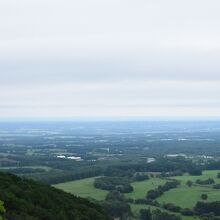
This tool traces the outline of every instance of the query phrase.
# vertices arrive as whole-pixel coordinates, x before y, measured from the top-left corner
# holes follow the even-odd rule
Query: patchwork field
[[[94,177],[92,178],[88,178],[80,180],[73,181],[57,184],[54,185],[54,187],[61,189],[67,192],[69,192],[78,196],[84,197],[88,197],[93,198],[99,200],[104,200],[106,195],[108,191],[97,189],[93,186],[94,180],[98,177]],[[164,184],[167,181],[157,178],[152,178],[149,180],[131,183],[132,187],[133,185],[134,191],[130,193],[125,193],[126,197],[135,199],[140,198],[145,198],[147,191],[148,191],[155,188],[160,185]]]
[[[209,178],[213,178],[216,184],[220,183],[220,179],[216,177],[219,171],[204,171],[202,176],[192,176],[188,175],[172,177],[174,179],[180,180],[181,184],[179,187],[166,192],[160,197],[156,200],[161,204],[166,203],[173,203],[183,208],[191,208],[191,209],[195,206],[196,202],[201,201],[201,194],[207,194],[208,196],[207,201],[215,201],[220,200],[220,190],[213,189],[213,185],[207,185],[203,186],[195,184],[195,180],[199,179],[204,180]],[[82,197],[89,197],[98,200],[104,200],[106,195],[107,195],[108,191],[97,189],[93,186],[94,181],[96,177],[90,178],[74,181],[58,184],[54,185],[55,187]],[[127,193],[124,195],[128,198],[136,199],[145,198],[146,194],[149,190],[157,188],[159,185],[163,185],[168,180],[157,178],[151,178],[148,180],[138,182],[134,182],[131,184],[135,190],[131,193]],[[146,208],[150,207],[152,210],[158,207],[156,207],[147,205],[131,204],[130,203],[132,211],[135,216],[138,216],[140,209]],[[186,183],[189,179],[194,182],[194,184],[189,188]],[[188,217],[182,216],[183,220],[187,220],[198,219],[193,217]]]

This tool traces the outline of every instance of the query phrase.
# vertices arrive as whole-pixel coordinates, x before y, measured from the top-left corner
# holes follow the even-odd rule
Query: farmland
[[[175,200],[175,204],[183,208],[188,208],[192,209],[198,201],[201,201],[201,194],[208,194],[207,202],[218,201],[220,197],[220,190],[214,189],[212,185],[208,186],[206,185],[202,186],[194,183],[198,179],[204,180],[209,178],[213,178],[216,184],[220,183],[220,179],[217,178],[218,170],[214,170],[210,171],[204,171],[201,176],[191,176],[187,174],[180,176],[175,176],[170,179],[175,179],[180,181],[180,185],[176,188],[170,190],[162,195],[157,200],[161,205],[164,203],[173,203]],[[68,182],[54,185],[55,187],[82,197],[92,198],[98,200],[104,200],[107,194],[107,191],[98,189],[95,188],[93,184],[96,177],[81,180],[73,181]],[[134,182],[130,185],[132,185],[134,190],[130,193],[125,193],[126,198],[138,199],[145,198],[148,191],[154,189],[160,185],[163,185],[167,180],[162,178],[154,177],[148,180],[136,182]],[[151,205],[139,204],[130,204],[134,216],[139,217],[139,211],[144,208],[148,208],[148,207],[152,210],[159,208]],[[193,217],[187,216],[183,216],[183,220],[196,219]],[[191,180],[193,183],[192,187],[187,186],[187,181]],[[162,210],[168,211],[164,209],[159,207]]]
[[[214,190],[212,186],[202,186],[194,184],[190,187],[187,186],[186,183],[188,180],[195,181],[198,179],[203,179],[213,178],[215,181],[215,183],[220,183],[220,179],[217,176],[218,171],[204,171],[202,176],[191,176],[187,175],[176,177],[174,178],[181,181],[181,185],[178,188],[170,190],[170,191],[163,194],[158,200],[158,202],[162,203],[164,202],[169,203],[173,203],[171,202],[175,201],[175,204],[181,207],[186,208],[193,208],[197,201],[201,199],[201,194],[205,194],[204,193],[208,195],[207,201],[218,201],[220,197],[220,191],[219,189],[215,189]]]

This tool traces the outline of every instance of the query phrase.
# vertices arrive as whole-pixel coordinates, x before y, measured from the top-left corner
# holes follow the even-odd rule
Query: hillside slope
[[[47,185],[35,182],[35,181],[23,179],[11,174],[5,173],[0,172],[0,200],[4,201],[4,204],[6,211],[5,217],[9,220],[108,220],[110,219],[105,213],[100,206],[92,203],[85,199],[79,198]]]

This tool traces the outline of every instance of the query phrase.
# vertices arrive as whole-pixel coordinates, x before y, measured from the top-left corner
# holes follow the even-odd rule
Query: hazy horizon
[[[10,117],[0,118],[0,122],[41,122],[45,123],[50,122],[141,122],[139,121],[148,122],[198,122],[211,122],[213,121],[218,122],[220,121],[220,117],[204,117],[206,116],[200,117],[168,117],[158,116],[154,116],[152,117]]]

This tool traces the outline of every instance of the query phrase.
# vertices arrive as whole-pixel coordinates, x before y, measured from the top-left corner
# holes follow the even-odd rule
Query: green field
[[[213,189],[212,186],[205,186],[193,185],[192,187],[188,187],[186,184],[187,181],[190,180],[194,182],[198,179],[205,179],[212,178],[214,179],[216,183],[220,183],[220,179],[217,178],[217,173],[220,171],[204,171],[202,176],[191,176],[187,175],[175,177],[175,179],[177,179],[181,181],[181,185],[177,188],[176,188],[164,193],[158,200],[159,203],[164,203],[162,202],[169,203],[173,203],[175,200],[175,204],[181,207],[186,208],[190,208],[194,207],[197,201],[201,200],[201,194],[204,194],[203,193],[208,195],[208,197],[207,201],[215,201],[220,200],[220,190]]]
[[[190,180],[194,182],[198,179],[203,179],[213,178],[215,181],[215,183],[220,183],[220,179],[217,178],[217,174],[219,171],[204,171],[202,176],[193,176],[187,175],[171,177],[180,181],[182,183],[179,187],[166,192],[160,197],[156,200],[161,204],[166,203],[173,203],[183,208],[191,208],[191,209],[195,206],[196,202],[201,200],[201,194],[206,193],[208,197],[207,201],[215,201],[220,200],[220,190],[213,189],[212,186],[202,186],[194,184],[191,188],[186,185],[186,181]],[[89,197],[98,200],[104,200],[106,195],[108,191],[97,189],[93,187],[95,177],[89,178],[80,180],[63,183],[54,185],[55,187],[82,197]],[[134,191],[130,193],[126,193],[125,196],[129,198],[137,199],[146,197],[146,194],[149,190],[157,188],[159,185],[163,185],[167,180],[158,178],[151,178],[148,180],[137,182],[133,182],[132,184]],[[155,209],[156,207],[145,205],[130,204],[132,211],[135,216],[138,216],[140,209],[147,208]],[[182,216],[183,220],[187,220],[198,219],[193,217],[188,217]]]
[[[151,178],[148,180],[137,182],[135,182],[131,184],[133,187],[134,191],[130,193],[126,193],[125,195],[129,198],[137,199],[138,198],[145,198],[146,196],[146,194],[149,190],[154,189],[160,185],[162,185],[167,181],[157,178]]]
[[[92,178],[88,178],[80,180],[72,181],[53,185],[55,186],[55,187],[63,190],[67,192],[69,192],[78,196],[85,197],[90,197],[99,200],[104,200],[106,195],[108,191],[97,189],[93,186],[94,180],[98,177],[94,177]],[[145,198],[147,191],[148,191],[155,188],[160,185],[164,184],[167,181],[157,178],[152,178],[149,180],[138,182],[131,183],[134,189],[134,191],[130,193],[125,193],[126,197],[135,199],[138,198]]]
[[[76,195],[81,197],[88,198],[88,197],[91,198],[98,200],[105,200],[105,196],[107,195],[108,191],[97,189],[93,186],[94,180],[94,179],[98,177],[94,177],[92,178],[88,178],[80,180],[73,181],[57,184],[54,185],[54,187],[61,189],[65,191]]]
[[[218,176],[217,175],[220,171],[220,170],[211,170],[207,171],[203,171],[202,175],[200,176],[192,176],[188,175],[178,176],[174,178],[181,181],[181,182],[185,182],[185,184],[188,180],[195,181],[198,179],[204,180],[205,179],[212,178],[214,179],[216,183],[220,183],[220,179],[216,177]]]

